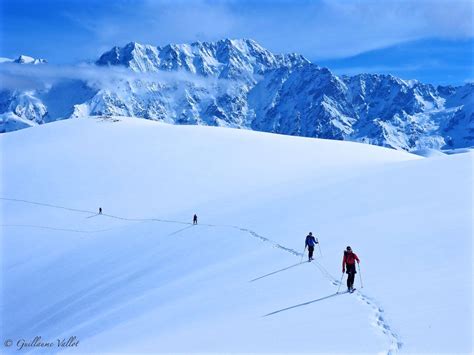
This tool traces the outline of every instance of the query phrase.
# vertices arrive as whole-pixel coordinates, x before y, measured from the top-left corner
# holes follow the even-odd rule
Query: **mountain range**
[[[231,127],[298,136],[356,141],[410,151],[429,149],[450,149],[474,146],[473,82],[460,86],[435,86],[414,80],[405,80],[389,75],[363,74],[352,76],[336,76],[329,69],[318,66],[299,54],[274,54],[251,39],[225,40],[214,42],[197,42],[189,44],[175,44],[159,47],[132,42],[122,47],[114,47],[86,68],[89,75],[64,77],[40,88],[4,87],[0,92],[0,132],[7,132],[57,120],[90,116],[129,116],[178,124],[192,124]],[[0,69],[20,65],[44,68],[51,66],[45,60],[22,56],[15,61],[6,59],[0,60]]]

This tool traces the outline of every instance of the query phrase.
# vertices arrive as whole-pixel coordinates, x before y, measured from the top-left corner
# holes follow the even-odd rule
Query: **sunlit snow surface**
[[[0,136],[2,176],[2,307],[1,340],[12,339],[12,347],[2,347],[2,352],[13,353],[70,351],[79,353],[244,352],[430,353],[434,352],[467,353],[472,352],[472,153],[422,158],[408,153],[355,143],[290,137],[242,130],[196,126],[174,126],[145,120],[98,118],[57,122]],[[342,250],[350,244],[361,260],[361,270],[356,279],[356,294],[336,294],[341,274]],[[322,241],[314,263],[301,262],[305,238],[310,230]],[[56,344],[51,349],[16,349],[17,340],[31,341],[36,335]],[[56,340],[75,336],[79,341],[77,347],[57,348]],[[200,217],[197,227],[190,224],[194,212]],[[95,215],[100,205],[105,214]]]

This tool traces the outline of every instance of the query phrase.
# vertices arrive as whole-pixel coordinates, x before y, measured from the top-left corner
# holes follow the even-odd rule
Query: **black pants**
[[[356,271],[356,269],[355,264],[346,264],[346,272],[348,275],[347,282],[347,286],[348,288],[352,288],[353,287]]]
[[[308,246],[308,257],[310,260],[313,256],[314,248],[314,246]]]

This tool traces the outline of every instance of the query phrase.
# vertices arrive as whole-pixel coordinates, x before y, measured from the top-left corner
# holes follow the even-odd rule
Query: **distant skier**
[[[308,262],[312,262],[310,261],[315,259],[313,259],[314,246],[319,243],[312,234],[310,231],[306,238],[305,243],[305,249],[307,246],[308,250]]]
[[[349,245],[344,252],[344,253],[342,265],[342,273],[347,272],[348,276],[347,281],[348,292],[353,292],[354,290],[353,285],[356,272],[355,262],[360,263],[360,261],[358,257],[354,252],[353,254],[351,247]]]
[[[194,214],[193,219],[193,225],[197,225],[198,221],[198,218],[196,214]]]
[[[97,214],[102,214],[102,209],[103,208],[99,207],[99,213]]]

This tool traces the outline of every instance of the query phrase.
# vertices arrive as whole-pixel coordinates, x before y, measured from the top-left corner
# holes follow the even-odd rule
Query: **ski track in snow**
[[[357,289],[355,293],[359,301],[360,301],[372,309],[373,313],[372,317],[373,319],[372,324],[377,330],[381,332],[389,339],[390,345],[389,349],[386,352],[387,355],[391,355],[396,353],[401,349],[403,345],[398,334],[393,331],[384,317],[384,311],[382,307],[378,305],[378,302],[372,298],[364,294]],[[283,246],[267,238],[260,235],[254,231],[236,226],[232,227],[244,232],[249,233],[251,236],[273,245],[273,247],[278,248],[297,256],[304,256],[304,254],[289,248]],[[324,267],[321,263],[314,259],[314,264],[331,284],[335,286],[340,286],[341,282],[332,276]],[[281,311],[269,313],[268,315],[270,315]]]
[[[384,311],[376,300],[364,294],[358,289],[355,293],[359,301],[372,309],[372,324],[378,331],[383,333],[388,339],[390,343],[390,347],[384,354],[391,355],[397,353],[403,345],[398,334],[392,330],[384,316]],[[274,247],[282,250],[298,257],[304,256],[304,254],[290,248],[284,246],[249,229],[233,225],[197,224],[197,226],[218,227],[234,228],[242,232],[250,234],[253,237],[270,244]],[[101,214],[103,216],[116,219],[130,221],[141,221],[139,222],[151,221],[165,223],[172,223],[189,225],[168,235],[169,236],[175,235],[194,226],[192,223],[180,221],[158,219],[156,218],[128,218],[105,214]],[[91,211],[77,209],[61,206],[18,199],[0,197],[0,200],[38,205],[43,207],[56,208],[82,213],[87,213],[92,215],[87,218],[95,217],[100,215]],[[314,259],[313,263],[328,281],[334,286],[340,286],[342,283],[331,275],[320,262]],[[72,232],[86,233],[106,231],[110,229],[92,231],[69,230],[51,227],[27,225],[2,225],[13,227],[25,227],[47,229]],[[278,313],[279,311],[267,314]],[[260,278],[251,281],[259,280]]]
[[[49,230],[61,231],[75,233],[85,233],[83,234],[92,233],[98,233],[112,230],[113,228],[104,229],[98,230],[89,230],[69,229],[52,227],[39,225],[32,225],[12,224],[1,224],[0,227],[24,228],[44,229]]]

